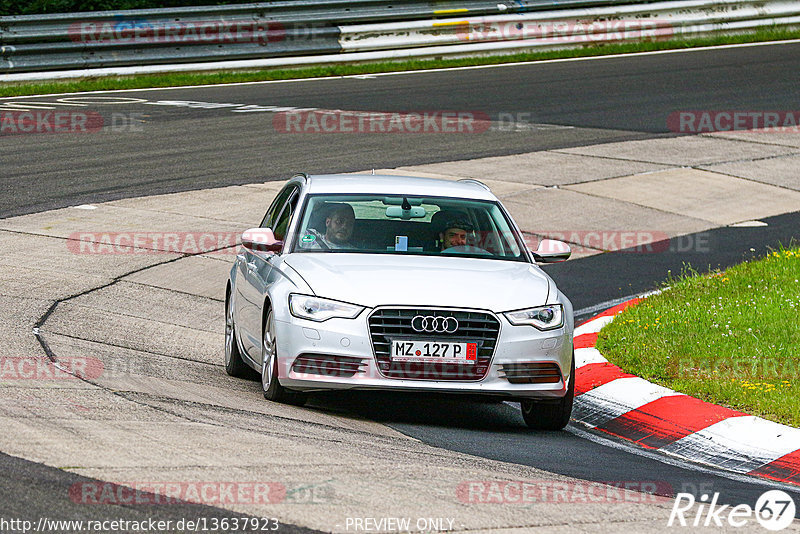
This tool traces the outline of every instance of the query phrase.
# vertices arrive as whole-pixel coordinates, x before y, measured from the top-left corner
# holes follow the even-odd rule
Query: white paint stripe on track
[[[602,328],[614,320],[614,316],[604,316],[590,321],[574,329],[574,337],[585,334],[594,333],[598,333]]]
[[[580,309],[573,312],[574,317],[579,317],[592,314],[606,310],[618,305],[632,300],[638,298],[642,299],[647,297],[661,293],[663,289],[655,289],[657,290],[648,291],[643,293],[639,293],[602,302],[595,305]]]
[[[595,363],[607,363],[607,359],[595,348],[591,347],[592,348],[581,348],[575,349],[575,356],[576,368],[580,368],[587,365]]]
[[[662,451],[692,460],[725,468],[740,473],[747,473],[800,448],[800,430],[754,416],[739,416],[729,418],[687,436],[660,449]]]
[[[605,310],[636,298],[642,297],[645,294],[635,294],[624,297],[622,297],[602,302],[595,305],[573,311],[573,316],[578,317],[604,311]]]
[[[625,377],[614,380],[576,397],[574,418],[587,425],[593,427],[599,426],[607,422],[657,399],[667,396],[682,395],[672,390],[652,383],[638,377]]]

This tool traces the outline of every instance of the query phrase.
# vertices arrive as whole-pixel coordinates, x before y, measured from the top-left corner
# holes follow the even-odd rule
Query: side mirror
[[[241,242],[244,247],[255,252],[265,252],[280,253],[283,247],[284,242],[276,239],[272,230],[268,228],[251,228],[243,233],[241,237]]]
[[[567,260],[571,254],[571,250],[569,245],[561,241],[547,239],[543,239],[539,244],[536,251],[531,251],[536,262],[543,263],[554,263]]]

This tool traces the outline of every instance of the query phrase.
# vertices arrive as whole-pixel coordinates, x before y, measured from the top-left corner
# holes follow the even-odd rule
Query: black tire
[[[227,374],[234,377],[243,378],[249,376],[252,371],[248,365],[243,360],[236,339],[236,333],[232,310],[230,304],[230,294],[226,294],[225,315],[225,352],[224,361]]]
[[[566,395],[558,401],[544,400],[521,400],[521,407],[523,418],[528,426],[530,428],[538,430],[561,430],[569,423],[574,399],[575,373],[575,359],[573,352],[570,377],[568,384]]]
[[[264,325],[262,337],[262,362],[261,379],[262,389],[265,399],[276,402],[301,406],[307,402],[307,394],[286,389],[279,383],[278,376],[278,367],[277,363],[278,345],[275,335],[273,315],[272,310],[269,310]]]

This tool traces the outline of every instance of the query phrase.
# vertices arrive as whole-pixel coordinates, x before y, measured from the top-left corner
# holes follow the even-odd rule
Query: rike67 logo
[[[666,526],[693,527],[731,527],[738,528],[752,525],[753,518],[764,528],[771,531],[779,531],[785,529],[791,525],[795,517],[796,507],[793,498],[785,492],[780,490],[769,490],[760,496],[753,507],[747,504],[740,504],[733,506],[726,504],[722,505],[718,503],[720,494],[715,492],[710,499],[708,494],[703,494],[698,501],[691,493],[678,493]]]

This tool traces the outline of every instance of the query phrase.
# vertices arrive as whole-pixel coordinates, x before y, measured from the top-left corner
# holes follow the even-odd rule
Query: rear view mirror
[[[243,233],[241,237],[241,242],[244,247],[255,252],[270,252],[277,253],[281,252],[284,242],[276,239],[272,230],[268,228],[251,228]]]
[[[389,206],[386,210],[386,218],[399,218],[404,220],[408,220],[414,218],[424,218],[426,215],[426,211],[424,207],[412,207],[407,210],[403,209],[402,206]]]
[[[571,250],[568,244],[561,241],[547,239],[543,239],[539,244],[536,251],[531,251],[536,262],[545,263],[554,263],[567,260],[571,254]]]

